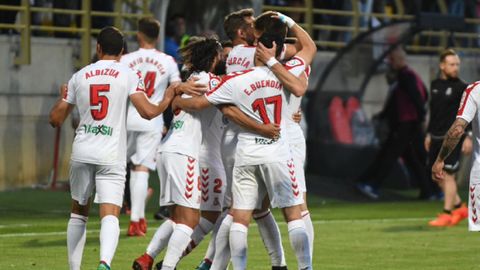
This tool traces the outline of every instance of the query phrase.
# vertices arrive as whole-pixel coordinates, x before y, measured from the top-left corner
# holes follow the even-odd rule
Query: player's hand
[[[470,136],[466,136],[463,142],[461,152],[462,150],[462,153],[467,155],[471,153],[472,151],[472,138],[471,140]]]
[[[208,90],[206,84],[200,84],[195,82],[199,80],[200,79],[196,77],[192,77],[185,82],[178,85],[176,93],[179,94],[186,94],[192,96],[199,96],[205,94]]]
[[[424,146],[426,151],[428,152],[430,151],[431,139],[431,135],[429,134],[427,134],[424,141]]]
[[[290,28],[291,28],[296,24],[294,20],[288,16],[279,12],[276,12],[277,15],[273,15],[272,18],[277,18],[287,25],[289,29]]]
[[[256,55],[255,55],[257,59],[266,64],[269,59],[276,56],[275,55],[277,46],[275,42],[273,42],[273,44],[272,48],[268,48],[265,46],[260,42],[258,42],[256,49]]]
[[[260,133],[263,136],[272,139],[278,139],[280,134],[280,127],[278,124],[270,123],[268,124],[264,124],[262,129]]]
[[[432,167],[432,178],[433,180],[438,182],[443,181],[443,180],[445,176],[444,165],[444,161],[442,161],[436,160]]]
[[[296,111],[298,112],[292,114],[292,118],[294,122],[299,123],[301,122],[302,118],[302,114],[301,110]]]

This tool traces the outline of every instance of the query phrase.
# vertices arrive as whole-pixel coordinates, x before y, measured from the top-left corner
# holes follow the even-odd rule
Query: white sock
[[[184,252],[183,256],[185,256],[191,252],[204,238],[213,228],[214,224],[212,223],[208,220],[202,217],[200,217],[200,219],[199,223],[195,228],[191,236],[191,241]]]
[[[119,221],[117,217],[112,215],[107,215],[101,219],[100,242],[100,261],[104,262],[110,266],[117,247],[120,231],[119,225]]]
[[[301,219],[288,222],[288,231],[291,245],[295,252],[297,259],[299,269],[312,269],[310,253],[308,239],[304,221]]]
[[[240,223],[233,223],[230,229],[230,238],[229,236],[231,255],[231,259],[234,270],[242,270],[246,269],[247,257],[247,243],[248,227]]]
[[[181,257],[184,251],[190,242],[192,233],[193,233],[193,229],[186,225],[182,224],[177,224],[170,238],[165,256],[163,261],[162,268],[164,270],[174,269]]]
[[[176,225],[172,220],[168,219],[162,223],[162,224],[156,231],[154,235],[147,248],[146,252],[150,257],[155,258],[167,245]]]
[[[70,267],[70,270],[80,270],[83,253],[84,248],[86,240],[86,224],[88,220],[88,217],[72,213],[67,226],[67,239],[68,259]]]
[[[286,266],[286,262],[279,228],[270,210],[255,214],[253,216],[258,226],[259,231],[264,244],[266,248],[271,260],[272,266]]]
[[[225,216],[227,211],[224,211],[217,219],[217,220],[212,231],[212,235],[205,255],[205,259],[209,260],[211,262],[213,261],[215,254],[216,246],[215,241],[216,243],[216,237],[219,229]]]
[[[233,222],[233,216],[227,214],[223,220],[219,229],[216,236],[215,245],[215,254],[212,265],[210,270],[225,270],[227,267],[230,260],[230,251],[229,240],[230,228]]]
[[[133,222],[138,222],[140,219],[145,217],[145,209],[146,199],[148,191],[148,184],[149,172],[139,171],[135,171],[131,170],[130,183],[131,205],[131,215],[130,220]]]
[[[310,256],[313,260],[313,253],[314,233],[314,229],[310,214],[308,210],[306,210],[301,212],[302,218],[305,224],[306,230],[308,236],[310,253]]]

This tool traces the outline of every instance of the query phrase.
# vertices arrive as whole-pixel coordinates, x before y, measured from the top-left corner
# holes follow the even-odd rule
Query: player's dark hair
[[[274,47],[273,46],[273,42],[275,42],[277,47],[276,48],[275,56],[278,57],[281,53],[284,46],[285,37],[281,35],[273,33],[265,32],[259,37],[258,42],[262,43],[265,47],[270,48]]]
[[[286,37],[287,32],[287,28],[285,24],[279,19],[275,17],[272,17],[277,15],[278,14],[272,11],[267,11],[259,15],[255,20],[254,27],[258,32],[263,33],[267,32],[271,34],[280,36],[284,38]]]
[[[147,42],[151,43],[155,41],[158,38],[160,30],[160,24],[157,20],[152,17],[144,17],[146,18],[141,18],[138,22],[138,31],[143,34],[144,34],[147,39]]]
[[[237,30],[242,29],[244,29],[249,26],[245,20],[246,17],[252,17],[254,14],[254,10],[250,8],[246,9],[242,9],[238,11],[231,13],[225,17],[224,22],[224,30],[226,34],[230,40],[234,40],[237,34]]]
[[[455,56],[459,55],[454,51],[456,50],[451,49],[447,49],[445,50],[440,53],[440,57],[439,58],[440,62],[444,62],[447,56],[451,56],[451,55]]]
[[[99,34],[97,38],[97,42],[100,46],[104,54],[117,56],[121,53],[124,46],[124,37],[120,30],[111,26],[109,26],[102,29]]]
[[[222,49],[221,45],[217,39],[213,37],[208,38],[202,37],[196,37],[195,40],[179,50],[183,60],[190,73],[204,71],[209,72],[213,65],[216,56],[220,53]]]
[[[222,48],[228,47],[233,48],[233,44],[232,41],[228,40],[223,40],[225,41],[221,41]]]

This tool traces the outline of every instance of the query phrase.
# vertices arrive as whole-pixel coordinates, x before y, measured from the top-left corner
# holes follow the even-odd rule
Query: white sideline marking
[[[311,223],[315,224],[337,224],[360,223],[380,223],[403,222],[411,222],[426,221],[431,219],[429,218],[388,218],[384,219],[362,219],[352,220],[354,219],[346,220],[316,220]],[[22,237],[43,236],[53,236],[66,235],[66,230],[64,231],[51,232],[35,233],[18,233],[4,234],[0,234],[0,238]],[[13,227],[17,225],[25,225],[22,227],[30,227],[34,224],[12,224],[10,225],[2,225],[4,226]],[[99,233],[101,230],[87,230],[87,234],[94,233]],[[278,222],[278,225],[287,226],[286,222]],[[258,225],[253,222],[250,226],[255,227]],[[93,224],[96,222],[89,222],[89,224]]]

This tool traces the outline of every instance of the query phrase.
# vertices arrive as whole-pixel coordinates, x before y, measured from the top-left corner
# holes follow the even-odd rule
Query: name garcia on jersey
[[[230,65],[237,65],[241,66],[246,69],[247,69],[251,67],[251,63],[249,59],[246,57],[231,57],[233,58],[229,58],[227,64]]]
[[[145,63],[150,64],[156,67],[160,74],[162,75],[166,73],[165,69],[162,64],[158,61],[149,57],[147,57],[144,59],[143,57],[139,57],[130,62],[128,65],[131,69],[136,70],[137,70],[136,66],[140,64]]]

